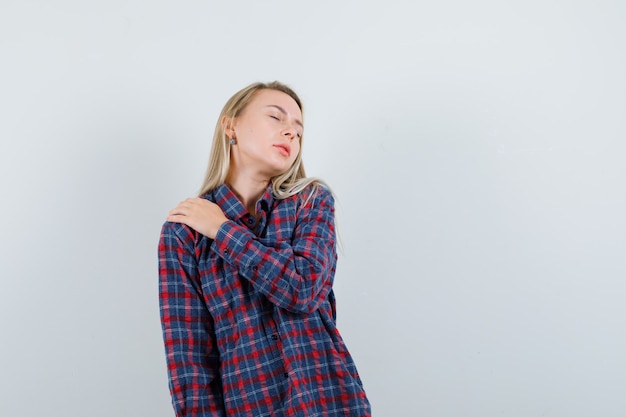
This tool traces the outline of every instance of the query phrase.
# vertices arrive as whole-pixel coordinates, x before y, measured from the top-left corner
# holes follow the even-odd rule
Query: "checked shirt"
[[[354,363],[336,327],[334,298],[332,287],[336,263],[334,216],[334,203],[331,193],[324,186],[309,187],[297,195],[284,199],[275,199],[269,187],[257,203],[258,221],[252,216],[225,184],[203,196],[219,205],[229,220],[220,227],[214,241],[181,224],[164,223],[159,244],[159,300],[172,402],[178,417],[248,416],[296,416],[307,417],[370,416],[370,407]]]

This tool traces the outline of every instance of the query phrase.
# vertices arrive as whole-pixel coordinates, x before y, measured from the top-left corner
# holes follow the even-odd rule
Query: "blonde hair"
[[[276,81],[268,83],[254,83],[237,92],[227,101],[222,110],[216,124],[207,171],[200,192],[201,196],[225,183],[230,167],[230,150],[229,139],[225,133],[222,121],[225,117],[232,119],[237,118],[250,102],[257,92],[264,89],[270,89],[282,92],[290,96],[297,104],[302,113],[303,111],[301,100],[291,88],[281,82]],[[316,178],[307,178],[302,160],[302,138],[301,136],[299,152],[292,166],[285,172],[276,176],[271,179],[273,195],[278,199],[283,199],[299,193],[312,183],[316,187],[323,182]]]

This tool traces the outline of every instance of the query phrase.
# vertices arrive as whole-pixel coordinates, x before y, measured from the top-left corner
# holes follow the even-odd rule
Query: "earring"
[[[235,145],[237,143],[235,138],[231,138],[230,140],[230,144],[233,145]]]

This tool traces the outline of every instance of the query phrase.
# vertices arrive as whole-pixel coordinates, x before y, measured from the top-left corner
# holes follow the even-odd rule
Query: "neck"
[[[249,176],[243,175],[235,170],[231,170],[227,177],[226,182],[233,192],[239,199],[243,205],[247,208],[250,213],[254,215],[256,214],[256,203],[265,191],[269,182],[266,178],[256,178]]]

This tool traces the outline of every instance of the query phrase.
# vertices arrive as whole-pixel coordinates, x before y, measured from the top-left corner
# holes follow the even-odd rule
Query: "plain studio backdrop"
[[[626,3],[622,1],[315,1],[52,1],[0,0],[0,164],[2,233],[0,239],[0,417],[58,416],[63,417],[172,416],[159,320],[156,246],[165,214],[182,199],[196,194],[202,182],[217,114],[230,95],[251,82],[281,80],[301,94],[305,107],[304,159],[309,174],[327,180],[337,195],[337,215],[344,247],[336,277],[339,327],[359,369],[376,416],[483,417],[623,417],[626,413],[626,71]]]

